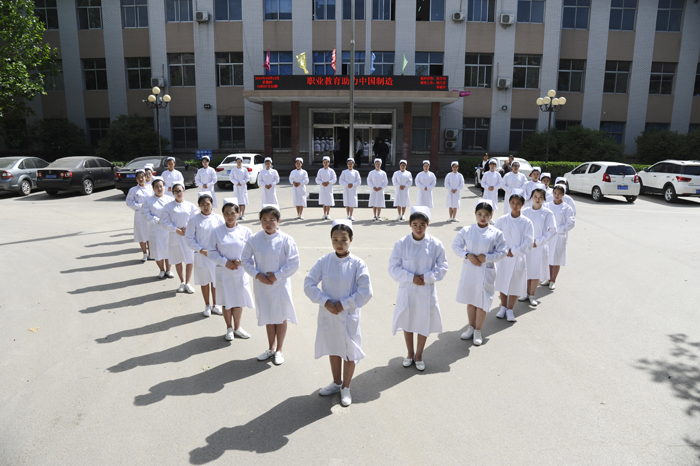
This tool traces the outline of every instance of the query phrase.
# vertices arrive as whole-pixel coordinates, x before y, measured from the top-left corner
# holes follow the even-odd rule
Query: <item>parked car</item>
[[[677,201],[678,196],[700,196],[700,161],[696,160],[691,161],[665,160],[646,168],[639,173],[640,181],[640,194],[652,193],[657,194],[661,193],[666,201],[671,203]]]
[[[225,189],[232,184],[229,179],[230,172],[232,168],[236,167],[236,158],[240,156],[242,159],[242,167],[246,167],[250,175],[250,179],[248,185],[252,187],[258,187],[258,174],[264,167],[264,158],[261,154],[247,153],[241,153],[237,154],[230,154],[222,161],[216,169],[217,175],[217,186],[221,189]]]
[[[10,191],[17,192],[22,196],[26,196],[30,194],[32,189],[37,188],[37,169],[43,168],[49,165],[48,161],[35,157],[2,157],[0,160],[0,191]]]
[[[630,204],[635,201],[640,192],[640,179],[635,170],[631,165],[615,162],[591,162],[582,164],[570,172],[565,174],[571,192],[590,194],[595,202],[601,202],[604,196],[615,195],[623,196]]]
[[[39,189],[45,190],[48,195],[54,196],[60,191],[78,191],[85,195],[91,194],[97,188],[114,186],[114,176],[116,169],[114,165],[105,159],[97,157],[83,157],[67,157],[56,160],[43,169],[39,169],[37,173],[37,184]]]
[[[528,178],[532,170],[532,167],[529,162],[521,158],[514,157],[514,161],[520,162],[519,172],[524,174]],[[498,156],[494,157],[490,157],[489,160],[494,159],[498,161],[498,168],[499,173],[500,173],[502,177],[505,173],[502,167],[507,161],[509,157],[507,156]],[[475,182],[475,186],[480,188],[481,184],[482,170],[480,166],[475,167],[475,172],[474,176]]]
[[[156,156],[150,157],[142,157],[134,159],[129,162],[122,168],[117,169],[115,176],[115,188],[120,190],[126,195],[131,187],[136,185],[135,173],[137,169],[143,169],[146,164],[152,164],[154,168],[154,175],[161,175],[163,171],[167,171],[167,163],[166,165],[167,156],[160,157]],[[198,168],[187,163],[175,156],[175,169],[181,172],[184,178],[185,187],[196,187],[195,178]]]

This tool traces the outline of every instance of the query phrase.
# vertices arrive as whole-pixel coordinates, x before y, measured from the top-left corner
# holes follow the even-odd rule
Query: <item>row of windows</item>
[[[591,0],[563,0],[562,13],[562,29],[588,29],[591,4]],[[656,31],[673,32],[680,31],[684,0],[658,0]],[[637,0],[611,0],[609,30],[634,30]],[[123,28],[148,27],[148,13],[147,0],[121,0],[122,12],[122,24]],[[102,29],[101,0],[75,0],[79,29]],[[314,20],[336,20],[336,5],[342,4],[342,19],[351,20],[351,0],[312,0],[312,15]],[[545,0],[518,0],[516,18],[519,23],[544,23]],[[468,0],[466,17],[469,22],[494,22],[496,0]],[[165,17],[167,22],[193,22],[193,0],[165,0]],[[445,21],[445,0],[416,0],[416,21]],[[214,20],[219,21],[242,21],[242,0],[214,0]],[[263,0],[264,20],[292,20],[292,0]],[[35,13],[45,24],[48,29],[58,29],[57,0],[35,0]],[[395,21],[395,0],[372,0],[372,20]],[[355,19],[365,21],[365,3],[358,0],[355,5]]]

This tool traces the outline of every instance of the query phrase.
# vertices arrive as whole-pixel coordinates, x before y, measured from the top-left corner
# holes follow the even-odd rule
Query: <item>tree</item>
[[[127,160],[138,157],[158,155],[157,133],[151,124],[145,118],[134,115],[120,115],[117,119],[112,121],[104,138],[99,142],[98,155],[112,161]],[[170,143],[167,138],[161,137],[161,148],[167,147]]]
[[[43,43],[44,24],[34,14],[34,0],[0,0],[0,119],[7,121],[19,119],[34,112],[26,106],[24,99],[31,100],[37,95],[44,93],[44,76],[58,74],[54,65],[58,51]]]
[[[676,132],[651,130],[642,132],[635,140],[637,147],[637,155],[641,164],[652,164],[665,159],[683,159],[682,151],[685,135],[680,135]]]
[[[554,162],[563,161],[588,162],[597,160],[612,161],[624,161],[624,146],[619,144],[605,132],[593,130],[580,125],[574,125],[563,131],[552,128],[550,138],[550,161]],[[518,151],[518,156],[528,160],[543,160],[546,152],[546,143],[547,135],[546,131],[534,133],[525,138]]]
[[[30,126],[28,130],[29,137],[32,144],[32,149],[43,156],[48,160],[54,160],[61,157],[91,155],[94,151],[92,147],[87,143],[86,135],[84,129],[66,119],[45,119],[37,122]]]

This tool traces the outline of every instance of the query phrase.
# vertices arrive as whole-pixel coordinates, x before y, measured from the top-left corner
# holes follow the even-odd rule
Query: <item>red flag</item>
[[[337,71],[336,68],[336,48],[334,48],[332,54],[332,58],[331,65],[335,72]]]
[[[268,73],[271,70],[270,65],[270,48],[268,48],[267,54],[263,67],[268,70]]]

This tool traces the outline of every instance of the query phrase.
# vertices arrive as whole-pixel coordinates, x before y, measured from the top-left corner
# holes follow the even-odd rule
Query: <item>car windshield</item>
[[[144,168],[146,164],[151,164],[155,167],[158,167],[160,164],[160,159],[156,158],[151,159],[138,159],[130,161],[124,168]]]
[[[4,158],[0,159],[0,168],[4,169],[6,168],[10,168],[18,159],[19,158]]]
[[[694,176],[700,176],[700,165],[686,165],[681,168],[681,174],[689,175]]]
[[[633,167],[626,165],[612,165],[607,167],[606,173],[610,175],[635,175],[636,173]]]

